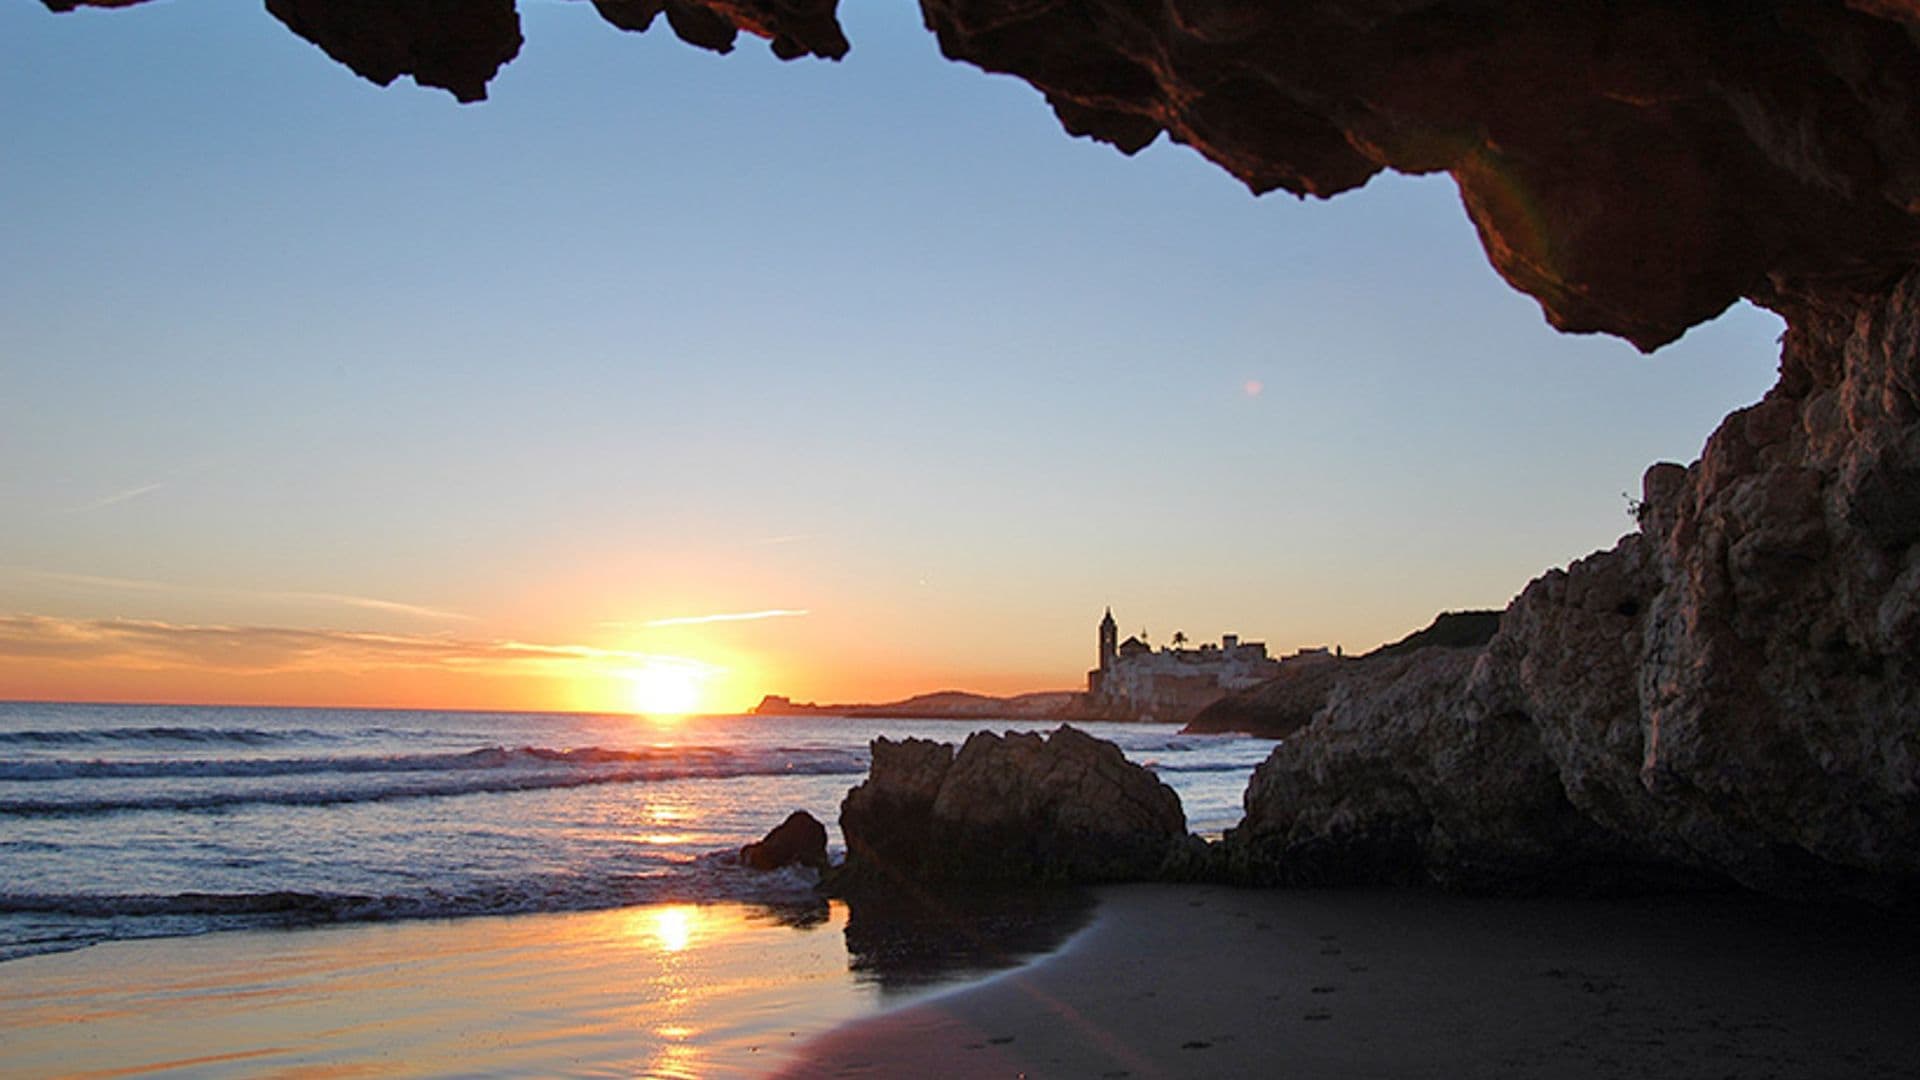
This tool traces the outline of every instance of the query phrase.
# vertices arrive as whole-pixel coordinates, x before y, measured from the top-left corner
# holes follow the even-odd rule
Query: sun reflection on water
[[[698,837],[692,837],[679,833],[645,833],[633,835],[627,838],[637,843],[668,846],[682,846],[694,843],[702,839]]]
[[[686,950],[692,942],[699,918],[698,908],[691,905],[675,905],[656,909],[653,913],[653,933],[661,949],[666,952],[677,953]]]

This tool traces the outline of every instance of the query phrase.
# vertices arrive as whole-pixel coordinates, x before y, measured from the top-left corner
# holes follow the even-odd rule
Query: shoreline
[[[848,1024],[806,1044],[778,1076],[786,1080],[917,1075],[1063,1077],[1417,1077],[1836,1076],[1905,1076],[1919,1059],[1920,928],[1880,913],[1794,907],[1744,893],[1623,899],[1483,898],[1387,890],[1246,890],[1222,886],[1136,885],[1102,888],[1094,923],[1057,951],[1015,970]]]
[[[739,902],[654,904],[597,910],[225,930],[186,936],[120,940],[0,962],[0,1059],[8,1076],[103,1077],[191,1069],[196,1076],[306,1075],[644,1075],[670,1077],[762,1076],[789,1060],[801,1045],[842,1025],[999,975],[1057,947],[1087,925],[1093,899],[1083,893],[1057,891],[1038,896],[944,898],[934,909],[820,899],[817,906],[785,908]]]
[[[824,906],[817,921],[784,921],[771,910],[732,903],[651,905],[594,911],[222,931],[186,937],[118,941],[0,963],[0,1055],[9,1076],[101,1077],[189,1069],[197,1076],[318,1075],[348,1076],[639,1074],[670,1077],[761,1076],[811,1036],[926,992],[895,992],[850,970],[844,944],[845,906]]]

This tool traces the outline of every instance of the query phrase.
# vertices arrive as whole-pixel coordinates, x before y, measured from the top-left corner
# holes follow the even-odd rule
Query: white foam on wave
[[[292,788],[240,786],[217,790],[169,790],[68,796],[0,798],[0,814],[24,817],[85,816],[138,811],[199,812],[249,805],[318,806],[692,779],[725,779],[762,775],[852,775],[866,771],[864,755],[838,750],[759,752],[693,747],[619,751],[594,748],[563,750],[490,748],[461,754],[211,761],[71,762],[0,762],[0,779],[17,781],[110,778],[253,778],[320,774],[392,774],[361,782]]]

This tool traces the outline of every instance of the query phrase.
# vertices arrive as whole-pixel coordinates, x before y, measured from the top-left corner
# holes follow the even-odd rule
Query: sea
[[[845,851],[836,821],[840,799],[868,770],[870,740],[881,735],[961,742],[972,730],[1046,730],[1030,721],[925,721],[809,716],[648,718],[619,715],[24,703],[0,703],[0,962],[120,940],[327,924],[585,911],[664,903],[805,904],[818,879],[804,868],[759,873],[740,866],[737,850],[800,808],[827,823],[833,860]],[[1211,837],[1239,821],[1247,778],[1273,741],[1233,735],[1185,735],[1169,724],[1078,724],[1152,770],[1180,795],[1192,831]]]

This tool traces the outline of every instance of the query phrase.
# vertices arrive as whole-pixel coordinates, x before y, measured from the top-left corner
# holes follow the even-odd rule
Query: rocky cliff
[[[1499,632],[1478,658],[1440,653],[1377,676],[1373,687],[1343,684],[1336,701],[1261,766],[1247,795],[1248,817],[1228,842],[1253,877],[1280,880],[1383,879],[1417,873],[1437,880],[1522,883],[1533,877],[1707,871],[1767,891],[1908,903],[1920,897],[1920,275],[1909,275],[1889,291],[1804,301],[1791,309],[1779,385],[1760,403],[1727,418],[1694,465],[1655,464],[1645,477],[1640,533],[1530,584],[1505,613]]]
[[[1761,403],[1728,417],[1691,468],[1657,464],[1645,475],[1642,531],[1614,548],[1536,581],[1515,601],[1489,654],[1494,671],[1533,717],[1573,803],[1601,824],[1761,887],[1911,898],[1920,879],[1920,297],[1920,277],[1910,274],[1887,292],[1802,300],[1789,306],[1780,382]]]

